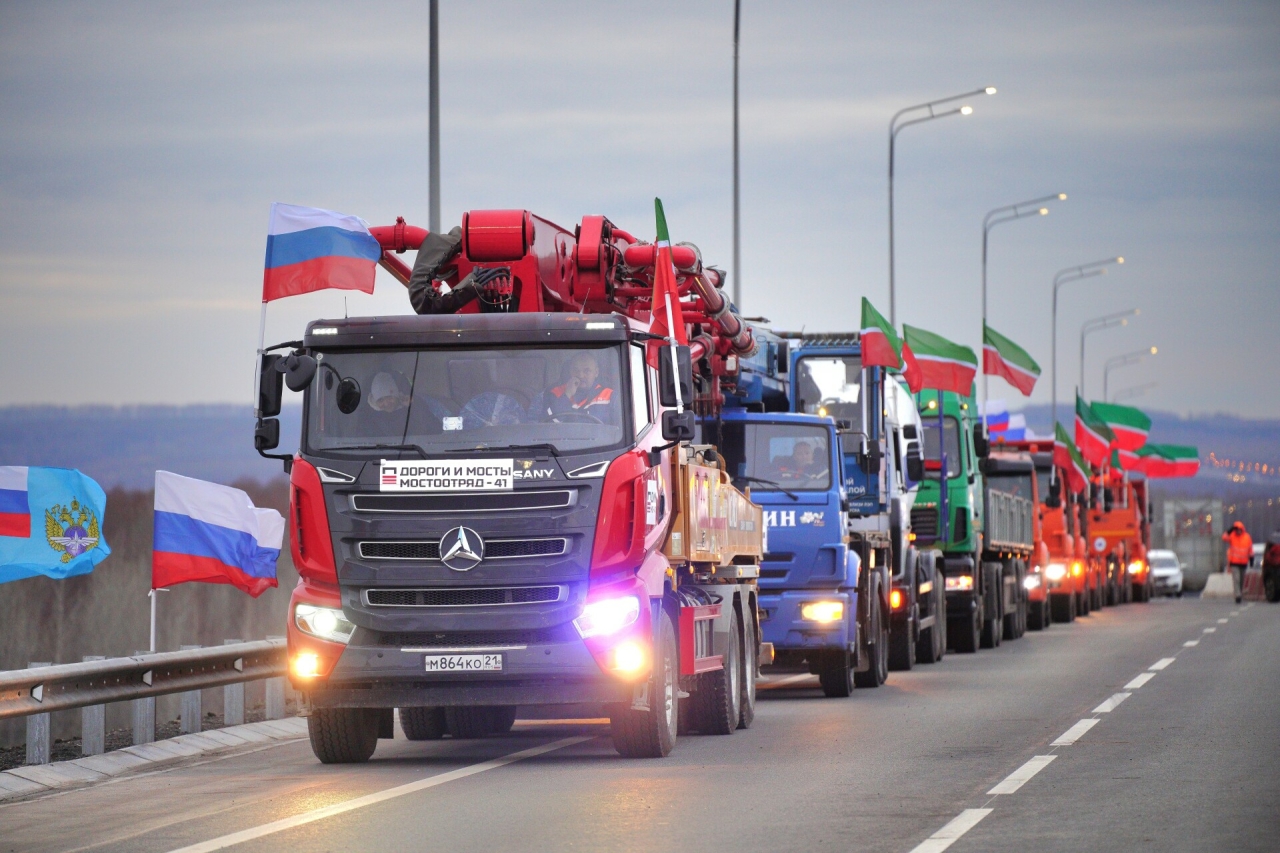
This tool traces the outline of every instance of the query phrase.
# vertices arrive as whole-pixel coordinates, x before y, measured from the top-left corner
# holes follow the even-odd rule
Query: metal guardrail
[[[0,720],[210,688],[256,680],[284,676],[287,667],[285,642],[282,638],[171,652],[166,652],[0,672]]]

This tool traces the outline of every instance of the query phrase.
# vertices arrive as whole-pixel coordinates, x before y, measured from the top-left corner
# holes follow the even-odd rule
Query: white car
[[[1175,595],[1180,598],[1183,593],[1183,574],[1177,554],[1170,550],[1151,550],[1148,555],[1148,559],[1151,569],[1154,593],[1164,595]]]

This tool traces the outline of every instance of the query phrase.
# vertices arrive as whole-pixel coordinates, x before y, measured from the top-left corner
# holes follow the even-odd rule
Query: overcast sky
[[[897,144],[898,319],[979,347],[981,219],[993,207],[1059,191],[1070,195],[1049,214],[1001,226],[992,234],[990,323],[1028,349],[1046,370],[1033,400],[1048,402],[1051,280],[1058,269],[1121,253],[1124,267],[1063,289],[1059,323],[1059,397],[1078,383],[1080,323],[1109,312],[1141,308],[1130,325],[1091,336],[1085,390],[1099,397],[1105,358],[1156,344],[1159,356],[1112,373],[1111,389],[1159,383],[1134,403],[1154,409],[1280,417],[1280,3],[771,3],[743,0],[741,63],[744,310],[788,329],[854,329],[862,294],[887,313],[887,125],[901,107],[994,84],[999,94],[971,100],[975,112],[907,128]],[[3,2],[0,16],[0,404],[250,402],[267,217],[272,200],[330,208],[379,224],[427,222],[427,3],[76,4]],[[443,212],[447,226],[472,208],[525,207],[571,228],[585,214],[603,213],[634,234],[652,235],[652,197],[663,197],[674,239],[699,243],[708,262],[730,267],[732,2],[493,2],[442,0],[441,9]],[[271,305],[269,341],[295,338],[308,318],[342,315],[343,296],[329,292]],[[402,286],[380,271],[375,294],[346,297],[351,315],[410,311]],[[1020,406],[1018,391],[994,379],[992,395]]]

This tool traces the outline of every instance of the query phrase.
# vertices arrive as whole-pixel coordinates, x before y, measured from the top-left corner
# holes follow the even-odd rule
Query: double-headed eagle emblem
[[[99,521],[87,506],[82,505],[74,498],[67,508],[57,504],[45,512],[46,530],[46,538],[51,548],[62,553],[61,562],[66,563],[97,546],[100,539]]]

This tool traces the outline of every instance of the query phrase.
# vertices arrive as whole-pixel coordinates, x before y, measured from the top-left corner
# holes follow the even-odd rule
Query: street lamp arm
[[[1010,212],[1017,213],[1020,208],[1032,205],[1038,206],[1051,201],[1065,200],[1066,193],[1057,193],[1050,195],[994,209],[988,213],[984,219],[984,229],[993,218],[1000,214]],[[1035,215],[1039,210],[1034,210],[1020,215]],[[1020,216],[1015,216],[1011,218],[1020,218]],[[1008,221],[1002,219],[998,221]]]
[[[990,213],[984,220],[984,231],[988,232],[997,225],[1036,215],[1041,215],[1039,208],[1031,210],[1016,212],[996,218],[992,219]]]
[[[910,126],[961,113],[963,108],[956,108],[944,112],[933,114],[916,119],[906,121],[892,129],[890,134],[895,138],[904,129]]]
[[[933,108],[939,105],[979,95],[990,94],[995,94],[995,87],[984,87],[973,91],[951,96],[904,108],[893,115],[890,126],[891,134],[899,118],[906,114],[917,110],[928,109],[931,113],[930,118],[938,117],[932,114]]]

